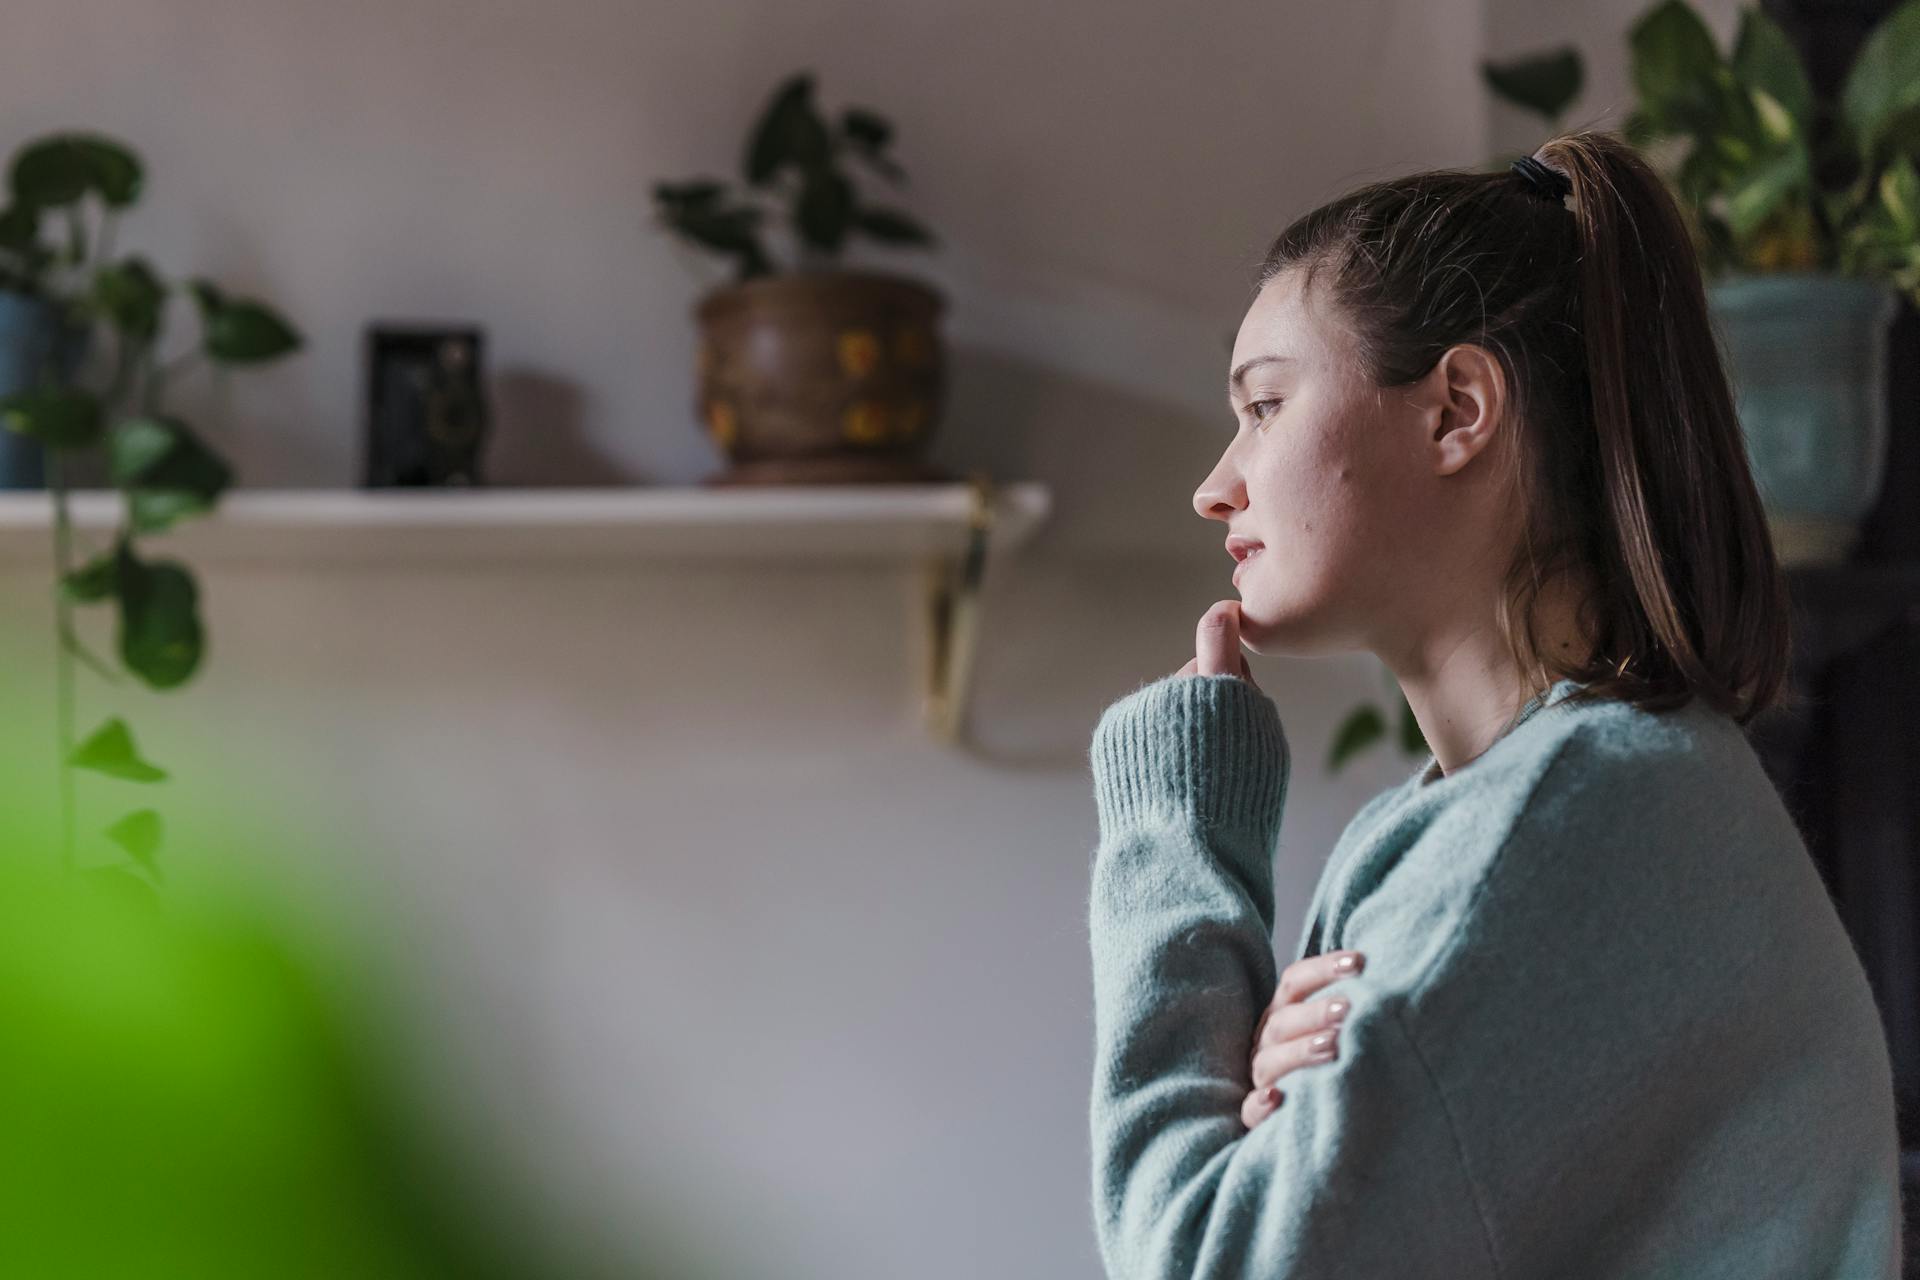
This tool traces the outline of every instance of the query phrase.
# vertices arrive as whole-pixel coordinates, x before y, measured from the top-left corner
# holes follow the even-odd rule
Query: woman
[[[1201,618],[1194,660],[1106,708],[1089,749],[1100,825],[1089,909],[1096,1021],[1093,1206],[1101,1254],[1115,1280],[1419,1277],[1894,1277],[1900,1260],[1897,1145],[1889,1052],[1866,978],[1801,841],[1740,728],[1783,695],[1788,607],[1717,352],[1687,225],[1658,176],[1617,136],[1587,131],[1557,138],[1507,173],[1434,172],[1368,186],[1295,222],[1270,249],[1235,346],[1229,389],[1237,429],[1193,505],[1225,527],[1239,593]],[[1271,860],[1289,779],[1289,751],[1274,704],[1253,684],[1241,647],[1260,653],[1373,652],[1397,677],[1433,753],[1410,778],[1364,805],[1331,852],[1285,980],[1275,985]]]

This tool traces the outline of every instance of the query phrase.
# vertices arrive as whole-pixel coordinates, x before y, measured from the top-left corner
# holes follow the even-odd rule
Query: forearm
[[[1213,1193],[1234,1147],[1246,1137],[1239,1106],[1251,1085],[1249,1055],[1253,1029],[1274,988],[1272,856],[1284,801],[1290,758],[1276,709],[1264,694],[1236,676],[1184,676],[1160,680],[1115,703],[1102,718],[1090,750],[1101,829],[1088,905],[1095,1003],[1095,1072],[1090,1106],[1096,1226],[1110,1274],[1130,1280],[1197,1274]]]

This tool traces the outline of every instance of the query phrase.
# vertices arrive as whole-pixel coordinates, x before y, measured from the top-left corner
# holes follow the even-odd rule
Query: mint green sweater
[[[1272,862],[1288,784],[1290,754],[1274,702],[1236,675],[1171,675],[1145,685],[1105,709],[1089,748],[1099,825],[1089,904],[1096,1048],[1090,1107],[1093,1218],[1101,1254],[1112,1280],[1632,1277],[1742,1280],[1895,1277],[1900,1249],[1897,1139],[1889,1053],[1866,976],[1794,826],[1736,722],[1698,702],[1656,714],[1616,701],[1568,703],[1566,680],[1531,702],[1488,750],[1450,775],[1426,765],[1361,808],[1330,853],[1292,958],[1350,948],[1366,954],[1364,971],[1314,992],[1351,998],[1337,1059],[1284,1075],[1280,1108],[1249,1132],[1240,1121],[1255,1026],[1277,983]]]

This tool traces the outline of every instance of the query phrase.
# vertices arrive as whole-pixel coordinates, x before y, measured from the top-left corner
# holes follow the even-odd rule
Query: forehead
[[[1284,355],[1304,363],[1319,363],[1325,353],[1327,327],[1316,300],[1303,288],[1304,270],[1296,266],[1280,273],[1259,290],[1243,319],[1235,341],[1230,368],[1238,368],[1242,362],[1267,355]]]

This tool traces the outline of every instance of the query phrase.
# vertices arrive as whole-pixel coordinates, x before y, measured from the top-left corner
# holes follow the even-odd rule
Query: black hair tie
[[[1525,182],[1531,193],[1560,206],[1572,189],[1571,180],[1563,173],[1529,155],[1514,161],[1509,168]]]

